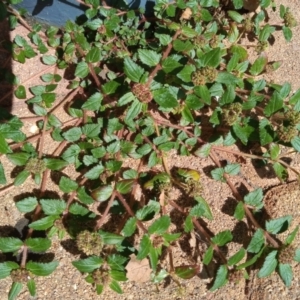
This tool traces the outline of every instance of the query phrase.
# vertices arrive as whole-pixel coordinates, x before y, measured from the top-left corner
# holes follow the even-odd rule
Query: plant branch
[[[117,197],[121,202],[124,207],[131,217],[135,217],[135,215],[127,203],[125,198],[117,191],[116,190],[116,195]],[[144,233],[147,233],[147,230],[141,221],[137,219],[137,225],[142,229]]]
[[[176,31],[176,32],[172,38],[172,40],[167,47],[162,56],[161,62],[162,61],[168,57],[173,47],[173,43],[171,42],[175,41],[180,34],[181,32],[180,28],[179,30]],[[153,79],[157,73],[162,67],[161,64],[157,64],[157,65],[152,71],[149,76],[148,80],[146,84],[147,86],[151,86],[150,85]]]
[[[227,264],[227,260],[225,256],[224,256],[222,252],[216,244],[212,243],[211,238],[211,237],[207,232],[201,225],[196,218],[193,217],[192,219],[193,223],[198,230],[206,240],[209,244],[213,246],[214,250],[218,255],[224,264]],[[188,215],[188,213],[175,202],[171,200],[168,200],[168,203],[172,206],[177,210],[184,214],[184,215]]]

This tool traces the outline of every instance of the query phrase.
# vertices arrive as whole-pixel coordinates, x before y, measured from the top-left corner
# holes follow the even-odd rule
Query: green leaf
[[[228,263],[229,266],[235,265],[241,261],[244,257],[246,253],[245,249],[243,248],[242,247],[239,251],[229,258]]]
[[[264,250],[264,248],[262,248],[259,253],[258,253],[249,260],[244,263],[241,264],[236,267],[237,271],[238,270],[244,269],[254,264],[262,254]]]
[[[183,279],[190,279],[192,278],[199,273],[200,269],[200,266],[196,265],[192,266],[190,265],[186,265],[188,266],[181,266],[175,267],[175,274],[179,277]]]
[[[25,266],[27,270],[38,276],[47,276],[51,274],[57,267],[59,263],[58,261],[54,261],[47,263],[38,263],[30,261]]]
[[[286,245],[290,245],[294,240],[299,229],[299,226],[297,226],[287,237],[285,240],[284,244]]]
[[[162,236],[165,241],[166,242],[170,243],[178,239],[181,235],[181,233],[163,233]]]
[[[3,135],[3,134],[0,133],[0,153],[6,154],[7,153],[11,152],[11,150]]]
[[[97,165],[89,170],[88,172],[84,174],[84,178],[85,177],[92,180],[98,179],[100,175],[105,169],[103,165],[99,164],[100,165]]]
[[[105,185],[107,186],[103,186],[92,191],[91,195],[92,197],[95,201],[99,201],[101,202],[105,201],[110,198],[113,192],[113,187],[110,185]]]
[[[237,22],[238,23],[243,23],[241,22],[245,19],[244,18],[242,15],[235,11],[231,11],[231,10],[227,12],[230,17],[232,20]]]
[[[201,85],[203,86],[196,86],[194,89],[195,94],[201,98],[204,102],[206,104],[210,105],[211,103],[211,95],[209,90],[206,85]]]
[[[74,127],[64,132],[62,135],[67,141],[72,142],[78,141],[81,137],[82,133],[82,131],[80,127]]]
[[[128,237],[132,236],[135,231],[137,227],[136,222],[137,224],[137,219],[134,217],[132,217],[127,220],[121,233],[124,235],[122,236]]]
[[[122,166],[123,162],[121,161],[113,160],[111,160],[106,162],[106,168],[110,171],[114,173],[118,171],[119,171]]]
[[[56,216],[51,216],[53,215],[49,216],[48,216],[33,222],[30,225],[29,223],[29,228],[31,228],[37,230],[45,230],[53,226],[54,222],[58,217]]]
[[[111,289],[119,294],[122,294],[123,293],[122,289],[118,283],[117,281],[112,280],[112,281],[109,285],[109,286]]]
[[[13,252],[17,251],[23,246],[23,242],[20,239],[11,237],[1,237],[0,240],[0,251],[4,252],[2,253]]]
[[[156,52],[151,50],[147,50],[139,49],[138,52],[139,59],[146,65],[150,66],[151,67],[155,66],[158,64],[159,64],[161,58],[161,54],[159,54]]]
[[[78,186],[77,182],[67,177],[63,176],[60,179],[59,183],[59,187],[61,191],[65,193],[69,193],[76,190],[78,187]]]
[[[183,64],[181,64],[176,60],[171,57],[167,57],[167,58],[163,60],[162,64],[162,68],[165,73],[169,73],[183,66],[181,65]]]
[[[204,54],[202,58],[201,59],[204,67],[209,66],[215,68],[220,64],[221,58],[221,49],[218,47]]]
[[[8,300],[15,300],[21,291],[23,287],[23,284],[19,282],[13,282],[8,295]]]
[[[236,207],[234,213],[234,217],[238,220],[242,220],[244,218],[245,214],[244,206],[243,202],[239,202]]]
[[[61,200],[45,199],[41,199],[40,202],[42,209],[46,215],[60,215],[66,209],[67,205],[65,201]]]
[[[109,265],[111,269],[115,270],[124,271],[125,268],[124,267],[125,262],[129,259],[128,258],[117,254],[113,254],[108,256],[107,262]]]
[[[194,154],[199,157],[205,158],[209,156],[212,146],[212,145],[208,143],[206,144],[205,144],[195,151]]]
[[[30,212],[34,210],[38,204],[36,197],[30,197],[26,198],[17,202],[16,201],[16,206],[20,212],[25,213],[26,213]]]
[[[139,245],[139,249],[137,257],[138,260],[141,260],[145,258],[148,254],[150,250],[151,242],[151,241],[148,235],[146,233],[142,238]]]
[[[203,264],[208,265],[211,261],[213,257],[213,255],[214,249],[212,245],[211,244],[204,254],[203,259]]]
[[[0,184],[5,185],[7,182],[5,175],[5,171],[4,170],[3,165],[0,161]]]
[[[245,0],[234,0],[231,2],[233,2],[235,9],[241,9],[243,7],[244,1]]]
[[[171,221],[170,217],[165,215],[154,221],[154,223],[150,225],[149,229],[148,227],[148,232],[151,234],[160,234],[165,233],[168,229],[171,223]]]
[[[298,152],[300,152],[300,137],[296,136],[291,140],[291,143],[294,149]]]
[[[43,107],[39,105],[35,104],[33,106],[33,110],[36,115],[41,116],[46,116],[47,114],[47,110]]]
[[[285,285],[285,286],[290,287],[292,282],[293,277],[293,273],[292,268],[290,264],[283,264],[279,263],[278,268],[278,272]]]
[[[264,112],[267,117],[269,117],[277,111],[281,109],[283,106],[283,99],[277,91],[275,91],[272,96],[264,110]]]
[[[271,159],[275,160],[277,159],[279,155],[281,150],[279,145],[274,143],[273,142],[270,146],[270,153]]]
[[[103,98],[102,94],[98,92],[96,92],[86,100],[84,104],[82,105],[82,109],[84,109],[92,111],[98,111],[100,109]]]
[[[96,284],[96,292],[99,296],[103,291],[104,287],[103,285]],[[94,283],[94,281],[93,281],[90,283]]]
[[[110,277],[115,280],[118,281],[127,281],[126,275],[124,271],[115,270],[111,270],[109,273]]]
[[[15,165],[20,166],[24,166],[27,162],[31,155],[28,153],[22,152],[19,152],[15,153],[10,153],[6,155],[10,162],[11,162]]]
[[[195,71],[195,67],[192,65],[189,64],[185,66],[184,67],[181,71],[176,74],[176,76],[180,79],[185,82],[190,82],[191,80],[191,74]]]
[[[267,65],[267,57],[265,56],[259,56],[254,62],[252,66],[251,66],[249,71],[251,75],[256,76],[260,74],[264,70],[266,65]]]
[[[271,126],[269,121],[267,119],[263,119],[259,121],[259,131],[260,141],[262,146],[268,144],[273,141],[274,137],[272,126]]]
[[[266,257],[262,267],[259,271],[257,276],[260,278],[266,277],[268,276],[275,270],[278,263],[276,258],[277,254],[278,251],[274,250],[276,251],[271,251]]]
[[[154,91],[153,92],[153,97],[154,99],[161,107],[166,108],[173,108],[178,106],[178,102],[173,93],[171,93],[168,89],[164,88],[161,88]]]
[[[84,206],[76,202],[74,203],[72,203],[69,209],[69,212],[74,215],[78,215],[83,216],[87,215],[90,211]]]
[[[120,245],[124,239],[124,237],[118,234],[111,233],[109,232],[105,232],[101,230],[100,229],[99,233],[101,237],[104,244],[111,245]]]
[[[27,95],[26,97],[26,90],[24,86],[23,85],[19,85],[17,89],[16,89],[14,93],[17,98],[20,99],[26,99]]]
[[[99,257],[95,256],[92,256],[85,259],[80,260],[76,261],[73,261],[72,264],[75,267],[81,272],[90,273],[97,269],[102,265],[103,261],[103,259]]]
[[[118,82],[114,81],[110,81],[106,83],[102,86],[102,89],[103,93],[107,95],[112,94],[115,92],[120,85]]]
[[[127,123],[128,123],[132,122],[135,117],[139,115],[142,110],[143,104],[137,100],[133,100],[133,101],[130,106],[126,114],[125,121]]]
[[[193,217],[205,217],[210,220],[213,220],[213,216],[211,212],[210,208],[208,204],[203,197],[199,196],[198,196],[194,199],[199,203],[191,209],[189,215]]]
[[[60,170],[68,165],[68,162],[65,161],[60,159],[49,158],[45,158],[44,161],[46,165],[47,168],[51,170]]]
[[[127,56],[124,60],[124,71],[128,78],[135,82],[139,83],[144,73],[145,72],[143,68],[138,65],[133,61],[129,58]]]
[[[265,242],[265,240],[264,233],[262,229],[257,229],[252,238],[247,248],[247,251],[251,253],[258,253],[261,249]]]
[[[227,104],[229,104],[233,102],[236,96],[235,90],[235,86],[231,85],[228,85],[227,88],[219,101],[219,102],[221,106]]]
[[[221,265],[218,270],[214,282],[213,286],[210,289],[210,291],[214,291],[223,286],[227,283],[228,279],[227,280],[228,271],[227,267],[225,265]]]
[[[25,243],[31,251],[36,252],[44,252],[48,250],[51,246],[51,240],[50,240],[47,238],[29,238],[25,240]]]
[[[289,227],[292,220],[292,216],[288,215],[290,216],[286,216],[275,219],[268,221],[266,221],[266,230],[271,233],[274,234],[278,234],[283,232],[287,230]]]
[[[185,42],[178,39],[177,38],[174,42],[173,40],[173,47],[175,51],[180,52],[188,52],[194,48],[194,45],[189,41],[187,41]]]
[[[153,200],[150,200],[146,206],[144,206],[136,212],[136,215],[137,219],[142,220],[140,221],[144,220],[151,215],[153,215],[159,212],[160,208],[160,204],[157,202]]]
[[[211,239],[213,243],[217,244],[219,246],[223,246],[232,240],[233,236],[229,229],[224,231],[217,234]]]
[[[42,60],[44,64],[49,65],[54,65],[57,61],[57,57],[52,55],[44,55],[43,57],[42,55]]]
[[[94,201],[92,197],[86,192],[84,187],[83,186],[81,187],[77,190],[77,196],[79,200],[83,203],[87,205],[92,204]]]
[[[162,280],[166,278],[169,274],[165,269],[162,269],[156,274],[151,275],[152,282],[156,284],[160,283]]]
[[[27,282],[27,287],[31,296],[34,297],[36,296],[36,285],[34,280],[33,279],[29,279]]]
[[[118,100],[118,106],[122,106],[127,104],[135,99],[136,99],[132,92],[129,92],[125,94]]]
[[[18,186],[24,183],[29,176],[30,176],[30,172],[26,170],[24,170],[20,172],[17,176],[14,181],[14,185],[17,186]]]
[[[16,269],[20,268],[18,267],[20,266],[16,263],[11,261],[6,261],[8,262],[0,263],[0,279],[2,279],[10,275],[11,270]]]
[[[289,100],[289,104],[296,106],[294,108],[296,111],[300,111],[300,89],[298,89],[292,96]]]
[[[293,258],[295,261],[300,263],[300,249],[296,249],[294,258]]]
[[[88,75],[90,71],[89,72],[89,67],[87,63],[83,61],[78,63],[75,70],[75,74],[74,74],[75,76],[80,78],[84,78]]]
[[[86,60],[86,62],[91,63],[95,63],[100,61],[101,59],[101,51],[99,47],[92,47],[88,53],[85,58]]]
[[[261,188],[259,188],[251,192],[244,197],[244,201],[246,204],[251,206],[255,208],[255,211],[257,211],[264,207],[263,198],[263,192]]]
[[[268,24],[267,24],[260,30],[259,37],[259,41],[265,42],[266,41],[270,38],[271,34],[276,30],[275,27],[271,26]]]
[[[155,37],[158,38],[161,45],[166,46],[172,42],[172,37],[170,35],[166,34],[164,34],[154,33]]]
[[[125,179],[127,180],[122,180],[117,182],[116,186],[116,190],[122,194],[126,194],[130,192],[133,188],[136,183],[136,181],[132,179]]]
[[[215,169],[211,171],[211,175],[213,179],[220,181],[225,182],[224,174],[225,172],[224,168],[215,168]]]
[[[226,165],[224,169],[225,173],[229,174],[230,175],[238,175],[240,171],[240,165],[237,163],[233,164],[230,164]]]

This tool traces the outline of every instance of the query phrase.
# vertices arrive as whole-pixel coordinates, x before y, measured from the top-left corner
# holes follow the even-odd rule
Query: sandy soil
[[[266,279],[258,279],[253,275],[248,282],[243,280],[237,284],[229,284],[214,293],[207,292],[207,285],[211,280],[216,267],[213,263],[208,268],[204,268],[198,255],[197,262],[191,252],[184,250],[189,248],[190,243],[196,243],[188,235],[174,249],[175,263],[184,264],[199,263],[201,267],[200,273],[192,279],[187,281],[182,281],[183,289],[179,289],[173,281],[158,285],[159,293],[153,283],[145,283],[127,282],[122,284],[124,295],[118,295],[108,290],[100,296],[96,296],[92,287],[83,280],[83,276],[71,266],[71,261],[78,259],[78,255],[71,254],[74,243],[67,237],[61,242],[55,238],[49,252],[53,253],[60,263],[56,271],[49,277],[37,279],[38,294],[35,299],[42,300],[51,300],[112,299],[141,299],[145,300],[172,299],[234,299],[238,300],[247,299],[258,300],[265,299],[300,299],[300,266],[295,264],[293,285],[288,289],[284,286],[278,275],[274,274]],[[214,221],[207,223],[208,228],[215,233],[228,228],[234,233],[234,241],[224,250],[224,254],[228,257],[234,253],[250,238],[247,229],[247,225],[244,221],[238,222],[232,217],[234,204],[231,191],[226,184],[213,181],[208,175],[213,163],[210,159],[198,159],[194,157],[181,157],[172,152],[167,159],[169,166],[186,167],[198,170],[201,174],[204,188],[203,195],[213,209]],[[277,186],[281,184],[271,171],[266,168],[259,167],[247,159],[241,163],[243,172],[234,181],[237,188],[243,187],[252,190],[257,187],[263,187],[266,193],[265,201],[274,217],[281,216],[292,213],[295,218],[293,222],[292,229],[299,223],[300,199],[300,191],[298,185],[294,183]],[[274,32],[275,42],[267,51],[269,61],[283,61],[280,69],[267,75],[268,79],[278,83],[290,82],[294,91],[300,88],[299,74],[300,70],[300,34],[299,26],[293,30],[294,36],[290,43],[286,44],[281,33]],[[20,227],[22,222],[22,216],[15,207],[14,201],[20,194],[25,195],[37,187],[29,180],[23,186],[1,193],[0,210],[0,236],[6,236],[15,227]],[[35,58],[28,61],[25,66],[14,62],[13,69],[27,88],[40,83],[38,75],[50,68],[41,64],[39,58]],[[20,117],[28,117],[32,116],[23,100],[13,98],[12,112]],[[300,24],[299,1],[278,0],[277,3],[289,6]],[[0,281],[0,300],[6,299],[11,283],[10,277]],[[5,166],[7,178],[11,178],[15,168],[2,157],[1,161]],[[34,120],[28,119],[25,123],[24,131],[34,133]],[[11,33],[11,38],[18,34],[25,35],[29,32],[22,26],[18,26],[16,30]],[[235,162],[237,157],[219,152],[220,159]],[[207,245],[197,239],[196,244],[201,255],[205,252]],[[292,157],[292,165],[299,170],[299,155],[295,153]],[[62,100],[67,93],[65,80],[58,93]],[[269,12],[270,24],[277,24],[279,20],[275,13]],[[17,298],[21,300],[31,299],[27,291],[25,291]],[[47,188],[51,191],[58,190],[52,181]],[[55,145],[48,143],[50,152]],[[67,117],[62,112],[60,116],[62,120]],[[296,239],[296,245],[300,246],[300,238]],[[0,253],[0,262],[6,258]],[[63,171],[69,173],[73,171],[68,169]],[[296,179],[291,175],[290,180]]]

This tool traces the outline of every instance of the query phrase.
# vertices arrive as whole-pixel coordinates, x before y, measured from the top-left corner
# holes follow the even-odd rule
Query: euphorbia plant
[[[264,278],[276,270],[286,285],[290,287],[292,278],[291,260],[300,261],[300,252],[291,245],[298,230],[297,226],[283,242],[277,235],[287,230],[291,222],[291,215],[265,221],[263,227],[256,219],[256,213],[263,210],[263,191],[260,187],[241,196],[231,181],[231,177],[239,174],[241,168],[238,162],[221,165],[216,152],[224,152],[269,162],[280,179],[287,179],[287,169],[300,174],[280,158],[281,144],[300,152],[299,124],[300,90],[291,95],[291,84],[278,85],[256,77],[266,71],[278,67],[278,63],[268,63],[267,51],[274,30],[282,30],[287,42],[292,38],[292,28],[296,22],[289,9],[281,5],[279,11],[283,23],[271,25],[266,19],[266,9],[277,9],[272,0],[260,0],[260,12],[248,14],[242,12],[243,1],[236,0],[226,6],[216,0],[180,1],[156,1],[153,17],[146,17],[142,11],[122,10],[101,4],[99,0],[86,0],[85,18],[76,23],[68,21],[62,30],[51,26],[43,33],[39,24],[33,25],[27,37],[16,36],[10,47],[14,59],[26,65],[27,59],[40,54],[43,64],[56,67],[53,72],[40,75],[44,84],[30,87],[31,95],[27,95],[24,85],[18,83],[14,88],[15,97],[25,99],[34,116],[40,133],[28,137],[21,131],[25,121],[19,116],[11,116],[0,126],[1,154],[22,169],[14,179],[5,179],[4,166],[0,165],[0,178],[3,185],[12,182],[16,187],[34,179],[39,191],[16,202],[17,209],[29,219],[28,230],[20,237],[0,237],[0,250],[4,253],[19,253],[15,259],[0,263],[0,278],[11,276],[13,283],[8,298],[15,299],[25,283],[31,295],[36,293],[34,276],[46,276],[52,273],[59,263],[55,260],[47,263],[29,260],[29,252],[45,253],[51,245],[51,238],[57,234],[62,239],[66,233],[75,240],[82,257],[73,261],[74,267],[87,274],[86,281],[92,284],[99,295],[106,286],[119,293],[123,292],[118,282],[125,281],[129,254],[135,254],[138,261],[149,259],[154,284],[169,276],[180,285],[178,278],[189,279],[200,271],[199,263],[174,266],[172,248],[180,237],[196,231],[208,246],[200,264],[208,265],[214,260],[219,266],[209,290],[215,291],[229,280],[248,278],[250,267],[260,259],[264,262],[257,275]],[[201,181],[199,170],[171,167],[166,160],[171,149],[184,157],[194,155],[198,159],[210,157],[215,166],[211,173],[212,178],[228,184],[236,201],[234,216],[237,220],[248,219],[252,237],[248,245],[227,256],[220,249],[232,241],[233,235],[228,229],[212,234],[203,226],[202,217],[213,223],[215,215],[201,193],[207,188]],[[55,92],[62,78],[56,72],[57,68],[73,72],[69,84],[69,93],[62,101]],[[266,148],[266,152],[261,156],[235,150],[231,145],[248,145],[253,141]],[[47,197],[47,186],[52,172],[58,172],[60,194],[56,199]],[[240,43],[241,39],[250,35],[255,39],[257,56],[252,64],[248,61],[248,50]],[[169,215],[170,208],[179,211],[185,223],[174,231],[174,221]],[[172,196],[171,189],[178,189],[189,201],[186,206],[180,206]],[[45,137],[50,136],[59,145],[50,153],[45,151]],[[5,1],[0,8],[11,13],[24,22],[23,18],[9,6],[17,1]],[[71,166],[81,175],[59,173],[67,166]],[[63,108],[70,118],[62,123],[57,112]],[[162,268],[163,250],[168,252],[168,268]],[[143,201],[137,201],[136,196],[138,187],[143,191]],[[44,233],[45,237],[34,237],[35,231]],[[49,48],[55,48],[55,54],[48,54]],[[93,209],[95,203],[99,203],[99,210]]]

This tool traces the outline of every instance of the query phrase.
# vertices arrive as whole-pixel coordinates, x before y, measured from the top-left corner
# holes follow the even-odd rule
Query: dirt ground
[[[196,261],[191,253],[180,249],[185,247],[190,248],[190,243],[196,243],[200,253],[205,253],[207,246],[202,240],[185,239],[174,248],[174,264],[186,264],[199,263],[201,267],[200,273],[191,280],[181,281],[184,289],[179,289],[177,285],[172,281],[159,284],[157,292],[156,286],[150,282],[146,283],[127,282],[121,284],[124,293],[119,295],[109,290],[105,291],[101,296],[97,296],[91,286],[84,281],[84,277],[71,265],[71,261],[78,259],[78,255],[71,254],[73,243],[67,236],[61,243],[57,238],[53,240],[52,246],[49,250],[60,263],[57,269],[51,276],[44,278],[39,277],[37,281],[37,296],[33,299],[42,300],[71,300],[98,299],[135,300],[202,299],[234,299],[238,300],[249,299],[256,300],[279,299],[300,299],[300,265],[293,265],[294,274],[293,285],[289,288],[285,287],[276,273],[265,279],[259,279],[252,275],[249,281],[242,280],[237,284],[231,283],[213,293],[207,291],[207,285],[211,280],[216,267],[212,265],[209,269],[203,267],[200,260]],[[181,157],[172,152],[167,159],[169,166],[186,167],[198,170],[201,174],[204,188],[202,196],[206,199],[213,211],[214,220],[207,223],[208,228],[214,232],[228,229],[232,231],[235,239],[224,250],[224,254],[228,257],[236,252],[250,237],[247,231],[247,224],[243,221],[238,222],[232,217],[234,206],[231,190],[226,184],[212,180],[209,175],[213,162],[209,159],[198,159],[194,157]],[[267,166],[261,167],[247,159],[241,163],[242,171],[240,175],[234,179],[237,188],[246,188],[250,191],[258,187],[264,188],[266,205],[269,205],[273,218],[293,213],[292,230],[300,221],[300,193],[299,186],[292,181],[296,178],[291,174],[289,179],[290,183],[282,185]],[[291,82],[293,92],[300,88],[300,31],[299,26],[293,29],[293,38],[290,43],[286,43],[281,33],[274,32],[275,42],[267,51],[268,61],[282,61],[282,66],[276,71],[265,76],[269,79],[277,83]],[[0,236],[6,236],[13,227],[22,228],[22,216],[15,206],[14,201],[19,194],[24,195],[37,187],[29,179],[23,186],[4,191],[0,188]],[[53,68],[41,64],[38,57],[27,61],[25,65],[14,62],[12,68],[26,88],[40,83],[39,76]],[[23,100],[12,98],[12,113],[24,118],[24,132],[35,134],[35,120],[29,118],[31,114]],[[300,25],[300,1],[278,0],[277,3],[289,6]],[[0,281],[0,300],[6,299],[11,283],[10,277]],[[8,161],[1,157],[1,161],[5,167],[7,179],[11,182],[14,168]],[[300,154],[287,155],[291,160],[291,165],[299,171]],[[22,26],[18,26],[11,34],[11,39],[18,34],[23,36],[29,32]],[[57,92],[62,100],[67,93],[65,79]],[[277,24],[281,21],[274,12],[269,12],[270,24]],[[219,152],[220,159],[235,162],[235,156]],[[24,288],[18,299],[23,300],[32,299]],[[52,191],[58,188],[51,182],[46,189]],[[296,246],[300,248],[300,236],[295,241]],[[50,152],[55,145],[49,142],[48,147]],[[62,112],[60,117],[62,121],[67,117]],[[2,89],[0,96],[0,102],[5,94]],[[0,262],[4,261],[4,255],[0,253]],[[241,42],[247,45],[247,40]],[[66,169],[66,173],[73,171]],[[253,274],[258,272],[254,269]]]

